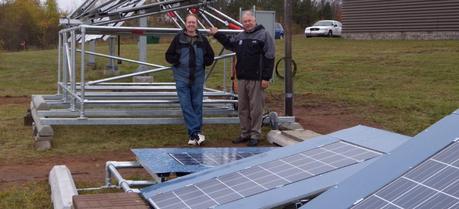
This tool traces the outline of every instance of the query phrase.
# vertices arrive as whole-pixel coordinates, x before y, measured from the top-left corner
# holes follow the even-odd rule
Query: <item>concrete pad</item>
[[[49,106],[48,105],[44,99],[41,95],[33,95],[32,98],[33,108],[31,109],[40,110],[49,110]]]
[[[267,138],[270,143],[275,144],[282,146],[287,146],[298,143],[311,138],[318,136],[320,136],[320,134],[314,132],[309,130],[302,130],[286,131],[272,130],[267,134]]]
[[[293,140],[282,134],[282,132],[278,130],[271,130],[267,135],[267,139],[270,143],[279,145],[280,146],[286,146],[298,143],[298,141],[294,140]]]
[[[71,175],[71,173],[68,168],[64,165],[57,165],[52,168],[49,175],[49,182],[51,189],[51,198],[53,203],[54,209],[72,209],[73,203],[72,199],[74,195],[78,195],[75,184]]]
[[[301,142],[305,140],[319,136],[321,136],[321,134],[315,132],[310,130],[289,130],[287,131],[282,131],[282,135],[283,134],[288,137],[299,142]]]
[[[301,126],[302,125],[296,122],[291,122],[293,123],[283,123],[279,125],[279,129],[282,130],[303,130],[305,129]]]

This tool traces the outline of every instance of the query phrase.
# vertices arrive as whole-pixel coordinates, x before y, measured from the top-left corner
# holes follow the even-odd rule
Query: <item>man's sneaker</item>
[[[199,138],[197,134],[192,134],[189,138],[188,144],[190,145],[194,145],[198,144]]]
[[[205,136],[201,134],[197,134],[196,144],[199,145],[201,145],[205,140]]]
[[[197,141],[191,137],[190,136],[188,143],[188,145],[196,145]]]
[[[237,138],[232,140],[232,143],[236,144],[241,143],[243,143],[249,141],[250,138],[249,137],[245,138],[243,138],[240,136]]]
[[[258,142],[258,140],[256,139],[250,139],[247,144],[247,146],[248,146],[252,147],[257,146]]]

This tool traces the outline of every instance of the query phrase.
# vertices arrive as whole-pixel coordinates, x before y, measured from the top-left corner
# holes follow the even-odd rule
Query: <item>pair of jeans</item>
[[[185,123],[187,128],[188,134],[190,137],[194,134],[200,133],[201,132],[203,113],[203,94],[204,78],[198,77],[194,81],[190,86],[189,81],[176,80],[176,89],[182,112]]]

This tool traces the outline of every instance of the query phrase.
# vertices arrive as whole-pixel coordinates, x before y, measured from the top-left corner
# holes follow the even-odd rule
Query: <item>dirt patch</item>
[[[126,151],[124,152],[104,152],[91,155],[73,156],[63,156],[39,159],[19,164],[6,164],[0,165],[0,188],[9,188],[6,186],[15,185],[20,185],[27,182],[34,181],[47,181],[51,168],[55,165],[66,165],[70,170],[75,181],[92,182],[103,184],[105,176],[105,163],[108,161],[128,161],[135,160],[135,158],[131,152]]]
[[[3,96],[1,97],[0,98],[0,105],[17,104],[26,104],[30,103],[31,99],[30,97],[26,96]]]
[[[339,130],[361,124],[362,125],[366,125],[374,127],[380,127],[377,125],[365,120],[364,118],[359,115],[351,105],[344,103],[339,103],[328,101],[316,95],[310,94],[304,95],[295,95],[294,100],[294,108],[293,112],[296,119],[303,127],[305,129],[311,130],[323,134],[327,134]],[[278,96],[271,96],[268,97],[267,102],[272,111],[276,111],[280,115],[284,115],[284,108],[283,103],[278,102],[285,99]]]
[[[102,185],[104,181],[105,173],[104,168],[106,161],[114,160],[123,161],[135,160],[134,155],[129,151],[124,151],[120,152],[106,152],[96,153],[89,156],[85,155],[77,156],[63,156],[39,159],[19,164],[7,164],[0,165],[0,188],[8,188],[9,185],[20,185],[32,181],[47,181],[49,172],[54,165],[67,165],[71,171],[73,176],[76,181],[91,182]],[[351,105],[345,104],[340,104],[328,101],[316,95],[309,94],[307,95],[295,95],[295,101],[294,114],[301,125],[306,129],[314,131],[322,134],[326,134],[331,132],[361,124],[378,127],[376,124],[371,124],[354,111]],[[266,101],[271,110],[276,111],[283,116],[283,97],[270,95]],[[29,97],[0,97],[0,105],[5,104],[26,104],[31,101]],[[133,171],[130,175],[147,175],[143,172]],[[235,146],[229,142],[222,144],[218,146]],[[261,145],[268,145],[264,141]]]

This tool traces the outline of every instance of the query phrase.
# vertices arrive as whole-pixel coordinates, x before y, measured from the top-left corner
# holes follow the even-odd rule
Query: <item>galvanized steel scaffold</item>
[[[235,34],[241,32],[242,24],[212,6],[213,0],[88,0],[59,22],[65,27],[59,33],[57,88],[57,93],[53,95],[33,95],[29,115],[33,121],[34,137],[37,143],[49,144],[53,136],[52,125],[144,125],[177,124],[183,123],[174,83],[170,82],[122,82],[129,78],[137,76],[149,75],[171,69],[171,67],[117,56],[111,51],[109,55],[86,49],[87,42],[97,39],[109,40],[111,36],[133,35],[144,36],[153,35],[160,36],[174,34],[180,31],[184,26],[184,17],[191,12],[199,17],[200,32],[206,33],[208,27],[217,26],[221,28],[228,28],[219,30],[229,34]],[[220,52],[215,58],[216,62],[206,70],[206,81],[212,74],[217,66],[217,62],[223,61],[222,89],[217,89],[205,87],[204,98],[204,116],[203,123],[208,124],[233,124],[239,122],[237,115],[237,94],[228,86],[230,69],[234,66],[234,53],[225,51],[222,47]],[[140,65],[148,69],[125,74],[111,76],[95,80],[87,80],[87,56],[95,56],[108,59],[112,62],[116,60]],[[175,24],[177,28],[149,27],[128,27],[122,26],[125,21],[152,16],[159,15],[166,16]],[[290,116],[279,117],[274,112],[269,114],[265,123],[273,125],[283,122],[294,122],[294,117]]]

